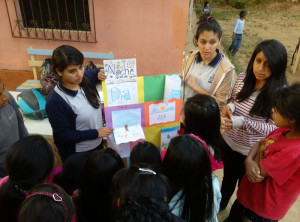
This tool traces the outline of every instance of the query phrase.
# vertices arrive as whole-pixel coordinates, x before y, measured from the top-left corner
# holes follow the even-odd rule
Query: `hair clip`
[[[33,193],[27,196],[26,199],[27,199],[34,196],[39,195],[49,196],[49,197],[53,198],[53,200],[61,204],[61,205],[64,209],[66,217],[66,221],[68,218],[68,213],[67,208],[63,201],[62,197],[57,194],[58,193],[42,192],[37,192]]]
[[[208,21],[211,17],[212,16],[208,16],[206,19],[207,23]]]
[[[137,168],[140,170],[138,171],[147,172],[151,174],[156,175],[156,172],[150,169],[146,168]]]

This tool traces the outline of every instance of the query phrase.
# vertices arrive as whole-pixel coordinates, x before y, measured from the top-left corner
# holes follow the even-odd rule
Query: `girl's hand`
[[[98,138],[108,137],[113,131],[113,129],[111,128],[101,128],[99,129],[98,130]]]
[[[232,129],[233,127],[232,120],[230,118],[224,117],[223,119],[222,117],[221,125],[221,129],[225,132],[226,132]]]
[[[264,177],[260,175],[260,169],[257,163],[254,161],[248,158],[246,158],[245,163],[245,168],[246,174],[248,178],[249,181],[253,183],[256,182],[261,182],[264,178]]]
[[[98,73],[98,79],[102,81],[104,81],[107,77],[104,72],[104,69],[100,69],[100,71]]]
[[[187,85],[192,89],[195,90],[195,89],[198,85],[197,86],[196,78],[194,76],[190,75],[189,76],[187,81]]]
[[[224,117],[231,118],[232,114],[232,112],[229,106],[227,105],[223,106],[223,107],[221,111],[221,116]]]

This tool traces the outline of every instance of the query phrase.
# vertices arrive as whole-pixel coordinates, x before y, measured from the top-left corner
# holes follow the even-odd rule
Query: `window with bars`
[[[13,37],[20,38],[32,38],[36,39],[59,40],[89,42],[96,42],[95,34],[94,17],[93,0],[12,0],[14,1],[5,0],[11,27]]]

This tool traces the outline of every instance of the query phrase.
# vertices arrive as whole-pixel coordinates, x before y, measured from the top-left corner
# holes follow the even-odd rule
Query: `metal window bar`
[[[94,0],[26,0],[5,0],[6,8],[12,35],[15,38],[40,39],[45,40],[71,41],[76,42],[89,42],[93,43],[96,42],[95,17],[94,16]]]

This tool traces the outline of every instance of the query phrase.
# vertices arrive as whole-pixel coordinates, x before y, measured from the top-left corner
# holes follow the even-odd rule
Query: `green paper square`
[[[147,102],[162,100],[163,100],[164,95],[165,79],[165,75],[157,75],[155,76],[144,76],[144,101]],[[166,74],[169,75],[179,75],[179,73],[175,73],[173,74]]]

